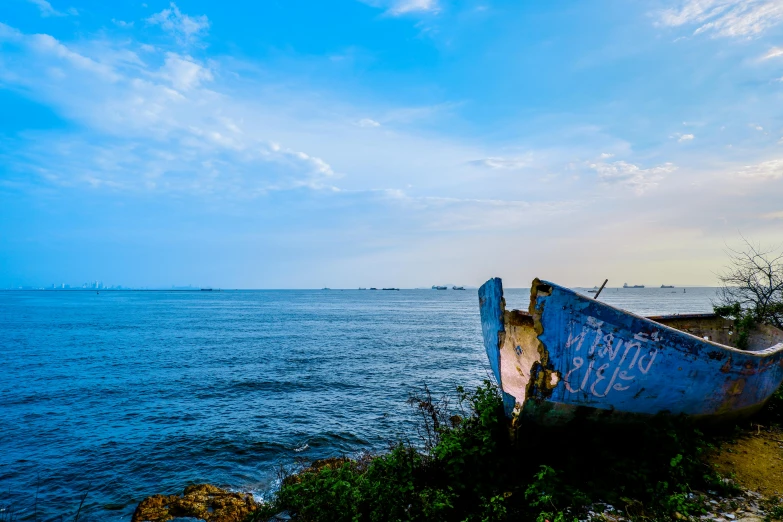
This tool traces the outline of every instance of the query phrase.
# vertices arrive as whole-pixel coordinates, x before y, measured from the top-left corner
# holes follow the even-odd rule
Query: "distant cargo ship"
[[[199,290],[204,291],[213,291],[213,289],[211,288],[202,288]]]
[[[446,290],[449,289],[445,286],[441,286],[433,285],[432,288],[434,290]]]
[[[453,285],[452,290],[464,290],[466,289],[462,286],[454,286]]]
[[[667,289],[675,288],[675,286],[673,285],[661,285],[660,289],[661,288],[669,288]]]
[[[391,291],[398,291],[401,289],[397,288],[382,288],[382,290]]]
[[[626,283],[624,283],[623,288],[645,288],[645,286],[643,285],[636,285],[630,286]]]

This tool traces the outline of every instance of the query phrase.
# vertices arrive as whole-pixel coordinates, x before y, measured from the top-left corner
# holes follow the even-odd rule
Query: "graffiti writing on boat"
[[[652,366],[658,353],[658,332],[633,334],[631,339],[617,337],[611,332],[604,332],[604,322],[589,316],[586,323],[577,334],[572,327],[565,347],[573,352],[572,366],[565,376],[564,381],[567,390],[572,393],[584,392],[599,398],[605,397],[613,390],[620,392],[628,390],[638,374],[647,374]]]

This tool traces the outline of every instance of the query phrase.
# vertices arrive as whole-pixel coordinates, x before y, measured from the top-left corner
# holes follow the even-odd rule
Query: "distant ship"
[[[371,287],[370,290],[377,290],[377,288],[373,287]]]
[[[643,285],[636,285],[630,286],[626,283],[624,283],[623,288],[645,288],[645,286]]]
[[[204,291],[213,291],[213,289],[211,288],[202,288],[199,290]]]
[[[322,288],[322,290],[329,290],[331,289],[327,287],[323,287],[325,288]]]
[[[661,285],[660,289],[661,288],[675,288],[674,285]]]
[[[365,290],[367,289],[363,287],[359,287],[359,290]]]
[[[399,291],[399,288],[382,288],[382,290],[393,291]]]
[[[434,290],[446,290],[448,289],[447,286],[441,286],[433,285],[432,288]]]
[[[452,290],[464,290],[466,289],[462,286],[454,286],[453,285]]]

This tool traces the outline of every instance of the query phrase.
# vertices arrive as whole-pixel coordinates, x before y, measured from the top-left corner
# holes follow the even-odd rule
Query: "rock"
[[[289,475],[282,480],[283,485],[291,485],[300,483],[304,475],[313,473],[317,473],[325,469],[336,469],[347,463],[354,463],[351,459],[342,457],[340,458],[327,458],[314,461],[309,467],[295,474]]]
[[[248,514],[257,509],[258,505],[250,494],[232,492],[207,484],[189,486],[185,489],[182,496],[174,495],[154,495],[145,499],[137,506],[132,518],[132,522],[164,522],[182,517],[191,517],[210,522],[242,522]]]

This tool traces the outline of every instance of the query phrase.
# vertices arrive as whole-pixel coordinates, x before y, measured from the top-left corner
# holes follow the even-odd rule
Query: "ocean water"
[[[405,402],[410,392],[426,383],[437,393],[452,392],[455,386],[474,387],[490,375],[482,344],[476,289],[463,291],[404,290],[400,291],[233,291],[209,292],[61,291],[0,292],[0,506],[9,506],[20,520],[32,520],[36,508],[38,520],[71,520],[86,493],[80,521],[129,520],[136,504],[151,493],[178,493],[188,484],[204,482],[265,496],[275,487],[278,466],[365,450],[381,450],[399,437],[416,437],[412,412]],[[609,289],[602,291],[601,300],[644,315],[710,311],[715,289]],[[528,289],[506,290],[508,308],[527,308]]]

